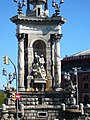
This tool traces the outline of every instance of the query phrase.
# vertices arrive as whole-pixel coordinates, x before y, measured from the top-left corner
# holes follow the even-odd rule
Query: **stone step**
[[[29,109],[25,111],[25,114],[24,119],[29,120],[43,120],[41,119],[46,120],[53,120],[57,117],[61,117],[60,116],[59,110],[52,109],[48,110],[50,109],[44,110],[43,110],[39,108],[38,110],[36,109],[35,109],[31,110],[33,109],[29,110]]]
[[[61,103],[61,96],[59,95],[52,94],[50,93],[46,94],[42,92],[43,93],[36,93],[38,92],[32,93],[26,92],[24,93],[20,93],[20,103],[24,104],[25,106],[30,105],[44,104],[48,105],[46,104],[51,105],[60,105]]]
[[[60,116],[61,105],[59,104],[61,104],[62,96],[59,92],[29,92],[25,91],[27,92],[22,92],[18,93],[20,94],[20,99],[19,103],[22,104],[24,104],[25,108],[24,109],[25,111],[24,120],[54,120],[55,118]]]

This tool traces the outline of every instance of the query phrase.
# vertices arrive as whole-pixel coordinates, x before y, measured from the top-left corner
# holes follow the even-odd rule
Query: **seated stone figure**
[[[73,94],[71,94],[69,98],[66,99],[66,104],[69,105],[76,105],[76,99],[75,99]]]
[[[38,56],[37,53],[35,52],[35,55],[34,55],[34,61],[32,65],[32,81],[31,81],[32,83],[31,84],[32,84],[32,86],[34,88],[35,91],[44,91],[45,90],[45,84],[46,84],[46,70],[45,71],[44,64],[45,64],[45,61],[42,53],[41,56]],[[37,84],[38,84],[38,85]],[[38,87],[37,87],[38,86]]]

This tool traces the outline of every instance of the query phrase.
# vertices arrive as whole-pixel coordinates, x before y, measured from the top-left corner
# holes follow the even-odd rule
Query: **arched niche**
[[[44,41],[40,40],[36,40],[33,44],[33,55],[36,51],[39,56],[40,56],[42,53],[45,59],[46,59],[46,45]]]

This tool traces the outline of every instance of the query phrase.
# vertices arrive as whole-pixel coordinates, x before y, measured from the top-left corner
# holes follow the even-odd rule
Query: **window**
[[[84,81],[85,80],[88,80],[88,75],[87,74],[83,76]]]
[[[83,87],[84,89],[88,89],[89,87],[88,83],[84,83]]]
[[[88,104],[89,102],[89,96],[88,95],[84,95],[84,105]]]

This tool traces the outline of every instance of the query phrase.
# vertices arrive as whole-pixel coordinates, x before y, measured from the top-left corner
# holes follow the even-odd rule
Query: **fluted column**
[[[18,42],[18,87],[19,91],[24,91],[25,90],[24,83],[24,44],[25,34],[23,33],[19,33],[17,34]]]
[[[56,36],[56,86],[60,85],[59,86],[61,85],[61,66],[60,53],[60,42],[61,36],[62,35],[58,34]]]

